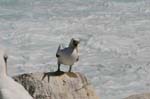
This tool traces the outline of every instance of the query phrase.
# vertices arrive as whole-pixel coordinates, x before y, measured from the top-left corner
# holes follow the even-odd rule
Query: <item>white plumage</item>
[[[10,77],[7,75],[7,58],[4,52],[5,51],[0,50],[0,99],[33,99],[25,89],[22,85],[16,82]]]
[[[79,54],[78,47],[79,41],[74,39],[71,39],[71,41],[68,47],[62,49],[60,45],[59,46],[57,51],[56,56],[58,60],[58,70],[56,71],[60,71],[60,66],[61,64],[68,65],[70,66],[69,71],[70,73],[71,71],[72,65],[79,60]]]

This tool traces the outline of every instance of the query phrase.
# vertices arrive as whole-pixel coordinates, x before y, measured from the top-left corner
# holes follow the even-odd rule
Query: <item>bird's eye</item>
[[[8,56],[4,56],[4,60],[6,64],[7,62]]]
[[[77,41],[73,40],[73,44],[77,43],[75,42]]]
[[[73,45],[75,45],[76,47],[77,43],[76,41],[75,41],[73,41]]]

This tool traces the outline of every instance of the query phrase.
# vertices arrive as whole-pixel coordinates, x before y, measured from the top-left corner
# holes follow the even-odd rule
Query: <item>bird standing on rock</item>
[[[58,65],[58,69],[57,72],[60,72],[60,66],[61,64],[68,65],[70,66],[69,71],[70,72],[71,72],[72,66],[73,64],[79,60],[79,49],[78,51],[79,40],[74,40],[76,39],[72,38],[68,47],[61,49],[61,46],[59,45],[56,55],[58,62],[57,60]]]

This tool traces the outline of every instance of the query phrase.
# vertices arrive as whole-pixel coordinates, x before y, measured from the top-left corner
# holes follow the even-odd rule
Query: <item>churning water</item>
[[[9,58],[8,62],[9,66],[9,73],[11,76],[14,75],[27,72],[48,71],[53,71],[57,69],[57,67],[55,55],[57,48],[60,43],[67,47],[69,42],[72,37],[76,38],[80,38],[81,42],[80,47],[80,61],[73,66],[73,71],[78,71],[84,73],[88,78],[92,84],[95,88],[98,95],[103,99],[120,99],[132,94],[137,93],[146,92],[150,91],[150,0],[0,0],[0,47],[6,48],[8,50]],[[62,70],[68,70],[68,66],[62,66]]]

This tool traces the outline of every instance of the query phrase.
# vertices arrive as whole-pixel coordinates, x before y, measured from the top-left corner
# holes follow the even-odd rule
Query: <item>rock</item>
[[[144,93],[142,94],[138,94],[129,96],[129,97],[123,99],[150,99],[150,93]]]
[[[87,80],[87,78],[83,75],[79,73],[75,73],[71,72],[69,73],[59,72],[61,73],[55,72],[51,72],[47,73],[38,73],[24,74],[14,77],[15,80],[23,85],[26,89],[34,98],[35,99],[99,99],[95,93],[91,85]]]

